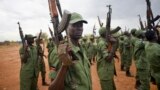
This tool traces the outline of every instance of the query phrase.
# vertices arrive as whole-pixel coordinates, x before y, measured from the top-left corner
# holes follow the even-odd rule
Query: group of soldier
[[[158,36],[155,31],[150,30],[146,31],[144,30],[140,30],[132,29],[130,33],[126,31],[125,30],[124,35],[119,38],[119,49],[121,57],[121,70],[123,71],[125,67],[126,71],[126,75],[128,76],[132,76],[130,72],[128,74],[127,70],[128,71],[132,61],[132,59],[134,60],[136,68],[136,81],[135,88],[137,88],[139,90],[150,90],[150,80],[152,80],[155,85],[156,83],[158,90],[160,89],[160,85],[159,82],[160,80],[159,75],[160,77],[159,71],[158,71],[160,67],[159,66],[159,54],[160,50],[159,46]],[[127,52],[128,54],[130,56],[127,56]],[[157,29],[158,31],[158,28]]]
[[[127,31],[124,32],[119,35],[113,35],[118,32],[112,33],[108,36],[106,36],[106,27],[101,27],[99,30],[99,38],[92,35],[89,37],[82,37],[83,29],[83,24],[87,24],[87,21],[83,19],[81,15],[77,13],[72,13],[67,30],[67,35],[65,39],[59,38],[59,43],[57,44],[55,39],[50,38],[47,45],[48,51],[48,63],[50,72],[49,73],[49,78],[51,79],[51,83],[49,86],[49,90],[92,90],[92,84],[90,68],[92,64],[96,62],[97,66],[97,72],[99,77],[101,88],[103,90],[116,90],[116,86],[114,82],[114,75],[116,75],[115,64],[115,58],[117,58],[116,51],[119,51],[120,55],[121,65],[121,70],[126,72],[126,76],[131,77],[133,76],[130,71],[130,67],[132,63],[132,59],[134,60],[136,67],[137,72],[136,73],[136,85],[135,87],[139,90],[150,90],[150,81],[151,75],[155,80],[155,82],[159,90],[160,90],[160,46],[157,42],[157,37],[155,31],[147,31],[132,29],[131,32]],[[45,72],[46,74],[44,59],[43,60],[44,54],[43,39],[40,39],[40,41],[36,41],[36,45],[34,45],[34,36],[29,34],[25,36],[25,38],[28,44],[27,46],[20,48],[21,65],[20,76],[20,90],[38,90],[37,84],[39,72],[41,72],[42,80],[42,85],[48,85],[45,80]],[[110,41],[106,41],[107,38]]]

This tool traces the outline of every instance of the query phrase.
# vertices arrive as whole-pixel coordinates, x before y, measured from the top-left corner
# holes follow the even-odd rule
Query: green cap
[[[30,34],[26,34],[25,37],[25,39],[32,39],[33,37],[33,39],[37,37]]]
[[[136,36],[138,37],[142,35],[143,35],[143,31],[141,30],[137,30],[135,33]]]
[[[71,14],[70,22],[68,23],[72,24],[78,22],[88,23],[85,19],[84,21],[81,15],[75,12]]]
[[[138,31],[134,28],[132,29],[131,30],[131,34],[134,35],[135,35],[135,32]]]
[[[101,35],[106,33],[106,28],[105,27],[101,27],[99,30],[99,34]]]
[[[90,35],[90,39],[94,39],[94,35]]]

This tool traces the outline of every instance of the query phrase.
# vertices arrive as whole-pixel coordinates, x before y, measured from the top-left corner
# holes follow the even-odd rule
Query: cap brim
[[[32,37],[35,38],[37,38],[37,36]]]
[[[28,38],[38,38],[35,36],[31,37]]]
[[[75,20],[71,20],[69,23],[71,24],[79,22],[82,22],[87,24],[88,22],[85,20],[77,19]]]

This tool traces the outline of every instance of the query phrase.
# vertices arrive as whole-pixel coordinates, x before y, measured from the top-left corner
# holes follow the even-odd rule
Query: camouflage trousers
[[[124,66],[125,62],[125,59],[124,54],[121,53],[120,55],[121,57],[121,66]]]
[[[38,90],[37,84],[38,78],[39,77],[35,76],[29,77],[31,76],[24,73],[20,73],[20,90]]]
[[[140,85],[138,90],[150,90],[150,73],[148,69],[137,69],[137,75],[140,82]]]
[[[45,78],[46,71],[45,66],[44,59],[41,63],[40,61],[39,68],[39,72],[41,72],[41,77],[44,78]]]
[[[157,86],[158,90],[160,90],[160,71],[155,71],[157,72],[152,72],[152,75],[155,79]]]

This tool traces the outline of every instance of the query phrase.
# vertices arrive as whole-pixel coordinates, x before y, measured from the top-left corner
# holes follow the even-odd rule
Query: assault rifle
[[[23,47],[24,49],[27,45],[28,47],[27,41],[25,40],[23,32],[19,22],[16,24],[18,24],[20,37],[23,45]]]
[[[111,5],[107,5],[107,6],[109,9],[108,13],[107,14],[106,27],[106,39],[108,43],[109,41],[110,30],[111,22],[111,14],[112,12]]]
[[[67,65],[72,64],[71,63],[71,59],[69,57],[67,52],[66,51],[66,45],[62,44],[59,45],[60,48],[58,48],[59,60],[60,60],[65,64],[67,64],[65,65],[62,65],[59,70],[58,72],[57,70],[57,74],[56,77],[53,81],[49,87],[49,90],[64,90],[64,83],[66,72],[67,74],[68,67]],[[71,15],[71,13],[65,10],[63,15],[62,18],[62,19],[58,27],[58,31],[61,32],[63,32],[68,26]]]
[[[160,15],[158,15],[154,18],[151,7],[151,3],[150,0],[146,0],[147,8],[146,14],[147,20],[147,28],[148,30],[152,30],[155,31],[158,37],[158,43],[160,43],[160,39],[159,32],[156,27],[154,22],[158,20],[160,17]]]
[[[19,27],[19,32],[22,43],[23,49],[24,49],[23,54],[24,52],[24,57],[25,58],[21,59],[21,63],[26,63],[27,61],[27,56],[29,56],[28,49],[28,45],[27,41],[24,36],[22,29],[19,22],[17,23]]]
[[[93,34],[95,37],[96,34],[96,30],[95,32],[96,28],[94,24],[93,29]]]
[[[100,27],[103,27],[103,24],[100,19],[99,16],[97,16]]]
[[[109,9],[109,10],[107,14],[106,27],[106,41],[108,44],[108,50],[109,52],[108,61],[112,61],[110,60],[114,59],[112,58],[116,56],[115,53],[118,47],[118,41],[115,37],[114,39],[113,36],[111,34],[111,29],[110,31],[111,23],[111,14],[112,12],[111,5],[107,5],[107,6]],[[119,31],[121,28],[119,26],[112,32],[116,31]]]
[[[62,14],[61,11],[60,4],[58,0],[48,0],[49,8],[50,12],[51,20],[53,24],[55,38],[55,42],[58,48],[59,40],[62,39],[62,34],[58,32],[59,19],[58,15],[57,6],[57,4],[60,12],[60,14]]]
[[[144,30],[145,29],[143,23],[141,19],[141,17],[142,16],[138,15],[139,19],[139,23],[140,23],[141,30]]]

